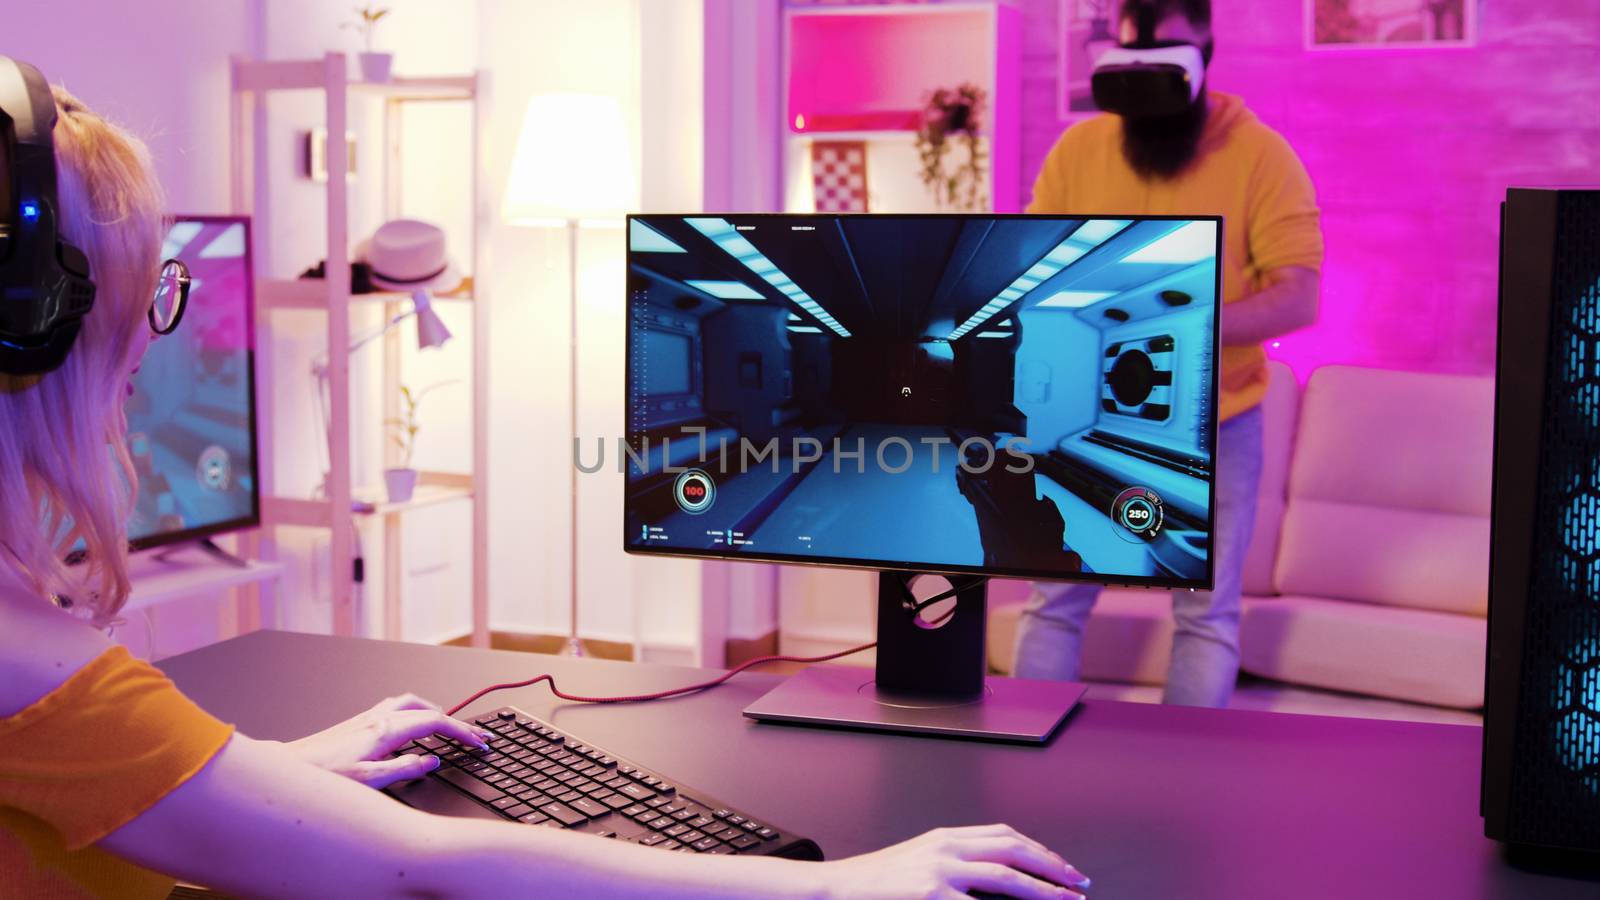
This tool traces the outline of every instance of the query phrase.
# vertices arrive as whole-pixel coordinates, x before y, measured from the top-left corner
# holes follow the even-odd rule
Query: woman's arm
[[[1079,896],[1024,874],[1024,870],[1061,882],[1081,881],[1083,877],[1048,850],[1003,826],[942,830],[874,854],[833,863],[811,863],[769,858],[680,854],[568,832],[507,822],[439,817],[408,808],[382,794],[303,761],[276,744],[235,736],[201,772],[98,845],[146,867],[245,897],[363,896],[429,897],[534,896],[689,898],[959,898],[972,888],[1032,899]]]

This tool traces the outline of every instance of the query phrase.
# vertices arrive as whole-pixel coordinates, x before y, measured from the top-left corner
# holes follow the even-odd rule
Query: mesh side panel
[[[1510,820],[1513,840],[1564,846],[1600,846],[1600,191],[1564,194],[1557,204],[1558,233],[1540,450],[1532,567],[1523,651],[1524,667],[1516,729]]]

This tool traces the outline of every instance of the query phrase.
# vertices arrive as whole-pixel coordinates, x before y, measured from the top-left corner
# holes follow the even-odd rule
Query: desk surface
[[[490,694],[474,708],[514,704],[558,726],[817,839],[830,859],[853,855],[939,826],[1004,821],[1056,848],[1095,880],[1095,898],[1593,898],[1596,885],[1525,873],[1502,864],[1496,845],[1484,838],[1477,810],[1481,729],[1471,727],[1180,708],[1093,700],[1084,702],[1048,746],[1030,747],[758,724],[741,717],[741,709],[780,680],[749,672],[718,689],[688,697],[628,706],[589,706],[557,702],[542,686]],[[553,672],[567,691],[595,694],[637,694],[700,680],[702,670],[260,631],[160,663],[185,693],[256,738],[291,739],[350,716],[386,696],[410,690],[448,706],[488,684]]]

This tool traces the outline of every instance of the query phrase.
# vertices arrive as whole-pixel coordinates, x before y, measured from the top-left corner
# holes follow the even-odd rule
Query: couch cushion
[[[1483,615],[1486,609],[1488,534],[1493,427],[1492,379],[1330,366],[1313,373],[1302,400],[1275,578],[1279,592]]]
[[[1252,674],[1293,683],[1457,708],[1479,708],[1483,703],[1486,621],[1478,617],[1408,609],[1400,609],[1298,596],[1245,598],[1241,628],[1241,667]]]
[[[1105,589],[1101,594],[1087,624],[1080,677],[1093,681],[1125,682],[1158,685],[1164,683],[1174,628],[1171,613],[1171,593],[1165,590],[1127,589]],[[1008,594],[997,602],[992,592],[987,635],[990,668],[1007,675],[1014,670],[1016,634],[1024,599]]]
[[[1244,592],[1252,594],[1267,595],[1276,593],[1273,576],[1279,541],[1279,532],[1286,502],[1288,475],[1299,403],[1299,386],[1291,369],[1280,361],[1268,362],[1269,384],[1262,406],[1264,415],[1263,464],[1253,531],[1242,574]]]

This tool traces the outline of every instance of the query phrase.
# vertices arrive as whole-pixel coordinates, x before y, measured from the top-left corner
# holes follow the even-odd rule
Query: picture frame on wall
[[[1476,45],[1480,0],[1304,0],[1305,42],[1307,50],[1434,48],[1462,48]]]
[[[1116,18],[1120,4],[1119,0],[1058,0],[1058,79],[1057,116],[1060,121],[1076,120],[1099,112],[1091,94],[1090,79],[1094,63],[1103,51],[1117,44]]]

